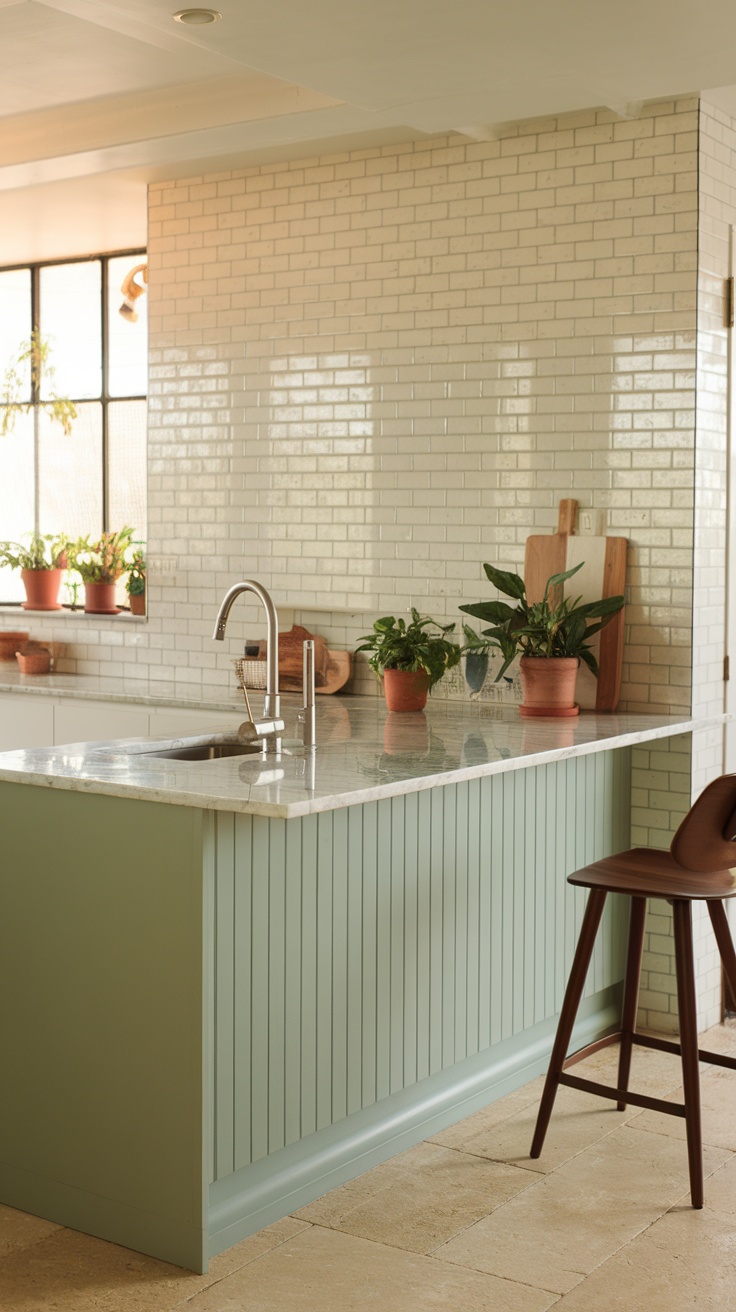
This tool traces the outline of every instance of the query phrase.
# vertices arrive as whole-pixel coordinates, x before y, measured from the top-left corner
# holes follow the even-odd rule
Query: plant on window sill
[[[63,535],[40,535],[29,535],[29,544],[6,541],[0,543],[0,565],[19,570],[26,593],[25,609],[46,611],[60,609],[59,596],[63,572],[67,567],[69,546],[68,539]]]
[[[105,532],[93,543],[88,535],[69,545],[69,565],[80,575],[85,586],[85,612],[97,614],[119,614],[115,601],[115,585],[117,580],[129,567],[127,555],[132,543],[134,529],[127,526],[116,532]]]
[[[128,565],[128,577],[126,586],[131,614],[145,615],[146,607],[146,559],[143,544],[135,544],[133,554]]]
[[[5,437],[13,431],[18,415],[31,413],[36,406],[61,426],[66,437],[72,433],[73,421],[77,418],[77,408],[71,400],[57,394],[53,388],[55,370],[49,359],[51,346],[41,335],[38,329],[34,328],[29,339],[20,343],[18,350],[6,368],[0,388],[0,436]],[[30,367],[31,392],[33,399],[26,401],[20,399],[27,390],[24,365]]]

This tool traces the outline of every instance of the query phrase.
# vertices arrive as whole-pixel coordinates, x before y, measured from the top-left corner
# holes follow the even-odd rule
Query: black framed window
[[[133,307],[137,319],[121,316],[122,284],[136,264],[145,263],[145,251],[133,250],[76,259],[0,269],[0,379],[36,330],[47,349],[51,370],[34,383],[28,362],[16,367],[22,383],[17,400],[32,404],[29,413],[15,413],[11,431],[0,437],[0,540],[17,540],[30,533],[64,533],[70,538],[133,526],[137,540],[146,538],[147,296],[136,295]],[[71,400],[78,411],[69,436],[44,406],[54,394]],[[21,601],[23,593],[20,577],[5,568],[0,571],[0,601]]]

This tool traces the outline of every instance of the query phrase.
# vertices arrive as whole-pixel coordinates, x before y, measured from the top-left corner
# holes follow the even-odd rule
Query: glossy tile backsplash
[[[91,673],[125,661],[127,675],[168,667],[183,682],[229,680],[240,637],[264,629],[255,609],[235,611],[225,652],[210,641],[219,596],[238,577],[253,576],[269,586],[284,615],[323,632],[333,647],[353,646],[375,616],[415,605],[441,619],[458,619],[457,603],[491,594],[481,572],[484,559],[518,569],[528,533],[554,530],[559,498],[571,495],[606,515],[608,531],[631,537],[624,704],[632,709],[681,710],[690,702],[695,452],[695,350],[698,223],[698,103],[695,99],[646,105],[636,120],[593,111],[508,127],[495,139],[437,138],[164,183],[150,188],[149,236],[151,349],[149,466],[150,620],[138,629],[48,620],[69,642],[69,662]],[[434,695],[462,694],[459,677]],[[373,677],[362,669],[355,686],[369,692]]]

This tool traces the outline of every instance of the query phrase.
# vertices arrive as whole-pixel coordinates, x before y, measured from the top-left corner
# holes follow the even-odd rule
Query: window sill
[[[141,623],[147,621],[148,615],[140,616],[132,615],[128,610],[121,610],[118,614],[108,615],[97,613],[88,613],[81,607],[73,610],[68,606],[62,606],[61,610],[47,611],[25,609],[21,603],[0,603],[0,615],[11,615],[18,618],[55,619],[85,620],[122,621],[126,623]]]

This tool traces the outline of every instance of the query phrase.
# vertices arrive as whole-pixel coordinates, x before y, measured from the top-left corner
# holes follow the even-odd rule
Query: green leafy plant
[[[84,582],[113,583],[129,566],[125,555],[131,547],[134,529],[126,526],[117,532],[105,532],[95,541],[91,542],[89,536],[81,538],[69,546],[69,565],[80,574]]]
[[[34,409],[34,400],[24,401],[20,399],[27,391],[27,370],[30,369],[32,397],[46,397],[38,402],[40,408],[54,421],[60,424],[65,435],[69,436],[72,430],[73,422],[77,417],[77,409],[73,402],[55,391],[53,385],[55,370],[50,361],[50,345],[41,335],[38,329],[34,328],[29,339],[21,343],[15,355],[8,364],[0,386],[0,435],[4,437],[13,431],[18,414],[29,414]]]
[[[134,544],[133,554],[128,563],[128,578],[126,584],[127,593],[131,596],[140,596],[146,593],[146,559],[142,544]]]
[[[467,685],[472,693],[480,692],[487,676],[490,646],[488,640],[482,637],[469,625],[463,624],[463,631],[465,638],[465,676]]]
[[[37,571],[66,568],[69,543],[65,535],[43,535],[33,534],[29,536],[29,544],[7,541],[0,542],[0,566],[8,566],[14,569]]]
[[[455,631],[455,623],[444,626],[440,625],[430,617],[422,617],[416,609],[411,608],[412,621],[407,624],[403,618],[383,617],[374,622],[372,633],[362,636],[358,652],[372,653],[368,662],[379,678],[387,668],[411,672],[423,671],[429,676],[431,689],[447,671],[457,665],[463,650],[447,636]]]
[[[541,602],[531,603],[527,600],[524,580],[517,574],[500,570],[486,563],[483,568],[489,580],[500,592],[516,601],[515,608],[502,600],[460,605],[460,610],[494,626],[481,631],[489,648],[498,648],[504,659],[495,681],[503,676],[516,655],[542,658],[575,657],[584,662],[597,677],[598,670],[597,662],[589,646],[589,641],[624,605],[623,595],[581,604],[581,597],[572,600],[561,595],[562,585],[582,568],[583,561],[572,569],[550,576]]]

